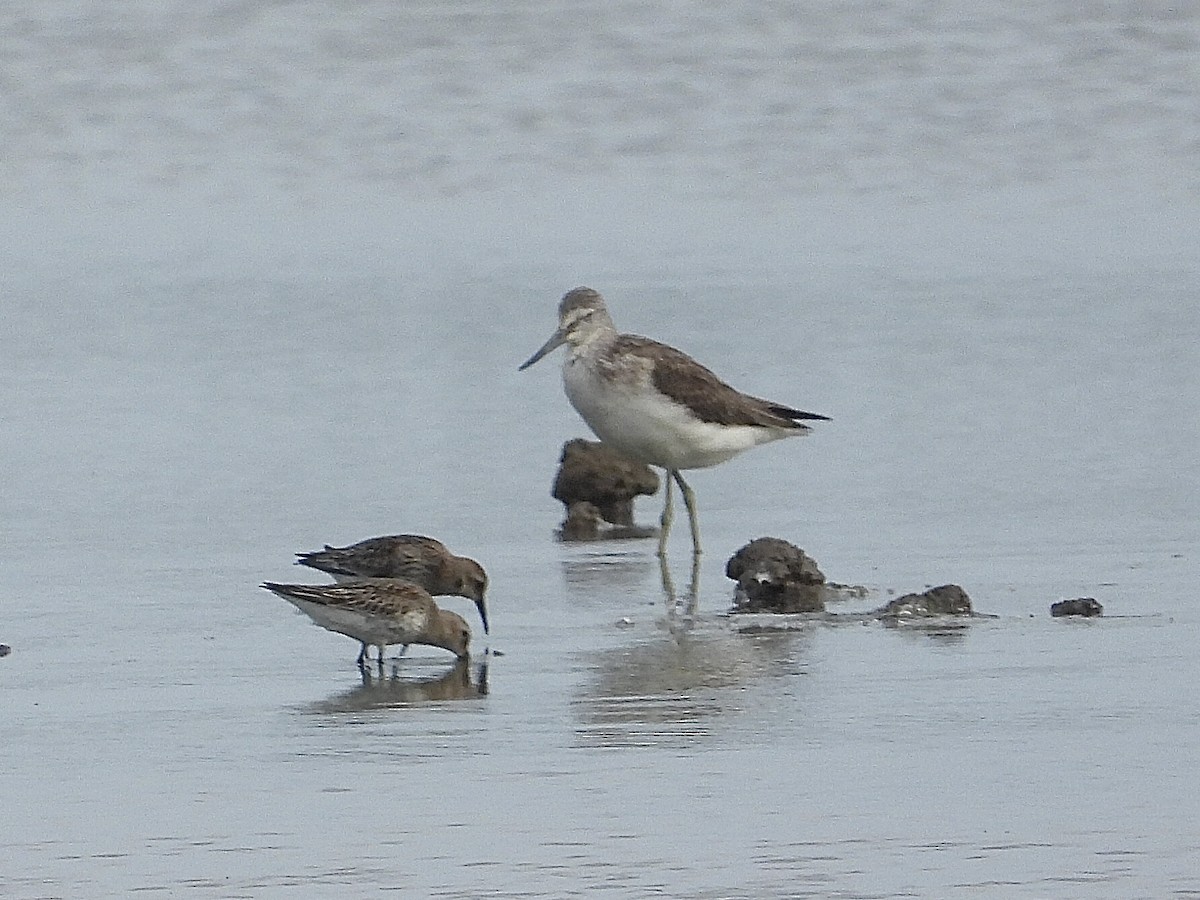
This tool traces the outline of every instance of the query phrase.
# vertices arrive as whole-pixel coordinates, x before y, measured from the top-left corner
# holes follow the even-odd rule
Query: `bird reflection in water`
[[[573,703],[577,718],[577,736],[588,746],[684,746],[707,739],[716,723],[729,712],[740,710],[746,701],[742,690],[750,683],[801,674],[809,635],[792,632],[746,639],[729,629],[724,621],[697,616],[700,556],[693,554],[689,585],[682,594],[677,590],[666,559],[659,557],[666,627],[671,639],[654,638],[636,643],[619,650],[607,649],[585,664],[595,675]]]
[[[653,589],[652,562],[643,554],[609,553],[564,561],[568,590],[581,600],[610,605],[614,592],[644,598],[659,592],[665,612],[653,634],[632,630],[630,643],[581,655],[578,667],[589,674],[572,703],[577,740],[587,746],[615,747],[648,746],[685,746],[708,739],[720,720],[744,709],[746,687],[756,682],[786,679],[802,673],[810,634],[794,632],[747,637],[735,633],[723,618],[699,616],[698,607],[701,556],[693,554],[686,590],[680,591],[665,557],[658,557],[660,585]]]
[[[909,620],[890,618],[879,618],[880,623],[887,629],[892,630],[914,640],[925,640],[946,646],[957,646],[965,641],[975,619],[964,617],[937,616],[924,620]]]
[[[394,664],[388,674],[374,674],[368,666],[360,669],[361,685],[312,705],[311,711],[319,713],[348,713],[442,703],[450,701],[476,699],[488,695],[488,662],[486,657],[473,665],[470,659],[457,660],[449,669],[439,669],[432,673],[414,673],[410,667]]]
[[[636,592],[642,591],[652,564],[645,554],[618,547],[600,552],[590,551],[582,554],[564,557],[561,564],[565,581],[570,592],[580,599],[587,595],[606,597],[615,589]]]
[[[611,552],[599,554],[594,553],[581,557],[563,560],[564,575],[569,589],[584,589],[577,592],[581,599],[586,596],[607,604],[614,589],[637,595],[645,591],[653,563],[643,554],[632,554],[624,552]],[[667,629],[673,634],[690,630],[695,624],[698,605],[700,557],[693,555],[687,590],[681,595],[677,589],[666,559],[658,556],[659,580],[665,605]]]
[[[676,629],[668,637],[661,635],[585,656],[579,663],[591,673],[572,703],[577,740],[585,746],[616,747],[684,747],[707,741],[729,715],[743,717],[749,734],[760,727],[747,710],[747,687],[769,690],[776,699],[797,687],[795,676],[803,674],[811,633],[793,632],[747,637],[732,632],[723,621],[693,618],[688,630]],[[777,704],[763,705],[773,718]]]
[[[682,597],[677,593],[665,554],[658,557],[666,610],[666,620],[668,629],[674,636],[689,631],[695,626],[698,600],[700,562],[701,556],[693,553],[689,586]]]

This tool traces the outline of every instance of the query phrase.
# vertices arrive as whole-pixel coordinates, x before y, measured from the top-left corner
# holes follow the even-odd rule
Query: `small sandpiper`
[[[378,646],[378,664],[382,669],[385,646],[396,644],[424,644],[447,649],[461,659],[468,657],[470,629],[462,617],[453,612],[440,609],[426,590],[412,583],[393,579],[363,579],[324,585],[265,583],[261,586],[291,603],[322,627],[358,640],[362,646],[356,662],[361,668],[369,658],[368,646]]]
[[[752,447],[781,438],[807,434],[812,430],[803,420],[828,420],[827,416],[806,412],[739,392],[695,360],[675,348],[644,337],[617,332],[600,293],[583,286],[569,291],[559,303],[559,327],[544,345],[518,368],[524,370],[564,343],[571,346],[563,366],[564,389],[571,403],[599,439],[632,459],[667,470],[665,506],[662,512],[658,554],[663,557],[673,516],[671,481],[680,486],[689,516],[694,554],[701,552],[694,494],[680,474],[681,470],[715,466]]]
[[[370,538],[345,547],[325,546],[323,550],[297,554],[297,563],[331,574],[338,582],[366,578],[390,578],[407,580],[420,586],[434,596],[454,595],[472,599],[476,604],[485,633],[490,633],[485,597],[488,580],[484,569],[475,560],[453,554],[439,541],[425,536],[404,534]]]

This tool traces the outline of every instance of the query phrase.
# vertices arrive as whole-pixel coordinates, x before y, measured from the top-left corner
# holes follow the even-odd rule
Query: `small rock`
[[[635,623],[630,617],[623,617],[615,622],[616,627],[625,629],[633,627]]]
[[[1103,615],[1103,606],[1092,597],[1064,600],[1053,603],[1050,608],[1050,616],[1059,617],[1071,616],[1094,617]]]
[[[5,644],[0,644],[0,657],[4,657],[10,654],[12,649],[9,645]]]
[[[876,616],[882,619],[894,619],[951,615],[960,616],[969,616],[973,614],[971,599],[959,585],[949,584],[932,588],[920,594],[907,594],[892,600],[876,611]]]
[[[633,499],[639,495],[653,495],[659,488],[659,478],[649,466],[630,460],[602,443],[575,438],[564,444],[559,467],[551,494],[567,507],[568,522],[564,522],[564,531],[570,519],[573,507],[583,500],[595,507],[603,520],[616,526],[633,526]]]
[[[603,520],[599,510],[593,503],[586,501],[578,501],[568,505],[566,518],[560,526],[558,534],[563,541],[579,541],[594,540],[598,538],[603,524]]]
[[[824,611],[823,587],[825,578],[814,561],[797,546],[779,538],[763,537],[752,541],[737,551],[727,562],[726,576],[737,582],[734,611],[788,613]]]

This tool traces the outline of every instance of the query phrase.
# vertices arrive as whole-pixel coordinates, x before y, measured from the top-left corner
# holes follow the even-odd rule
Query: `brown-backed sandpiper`
[[[394,579],[363,579],[323,585],[265,583],[261,586],[291,603],[322,627],[358,640],[362,645],[357,661],[361,667],[368,658],[368,646],[378,646],[378,662],[381,668],[386,645],[419,643],[447,649],[461,659],[468,656],[470,629],[462,617],[450,611],[440,609],[426,590],[413,583]]]
[[[477,606],[485,633],[489,632],[485,593],[488,581],[485,571],[475,560],[453,554],[439,541],[425,536],[404,534],[370,538],[345,547],[325,546],[323,550],[297,554],[297,563],[325,572],[340,581],[368,578],[391,578],[407,580],[420,586],[434,596],[455,595],[472,599]]]

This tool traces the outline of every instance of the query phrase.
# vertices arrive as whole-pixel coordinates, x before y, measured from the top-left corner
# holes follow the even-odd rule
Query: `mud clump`
[[[726,576],[736,582],[733,612],[756,613],[780,613],[821,612],[825,610],[824,593],[825,577],[813,559],[798,547],[785,540],[771,537],[762,537],[751,541],[736,552],[726,563]]]
[[[633,522],[633,500],[640,495],[652,495],[658,491],[659,477],[649,466],[631,460],[599,442],[575,438],[564,444],[559,467],[552,490],[552,496],[566,506],[566,517],[559,530],[563,540],[586,540],[600,538],[606,523],[620,530],[642,532]]]
[[[875,614],[879,619],[895,621],[912,618],[942,616],[970,616],[974,614],[970,598],[960,585],[948,584],[933,588],[919,594],[914,593],[901,596],[889,602],[877,610]]]
[[[1103,606],[1093,598],[1088,597],[1057,601],[1050,606],[1050,616],[1057,617],[1077,616],[1082,617],[1095,617],[1103,615]]]
[[[598,508],[589,501],[577,501],[567,507],[566,517],[559,527],[559,536],[566,541],[577,541],[592,540],[598,538],[604,526],[604,521]]]

